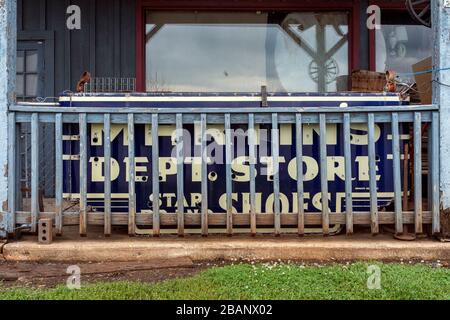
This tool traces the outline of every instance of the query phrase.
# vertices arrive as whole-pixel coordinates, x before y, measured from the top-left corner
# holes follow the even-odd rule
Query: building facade
[[[412,77],[412,66],[431,56],[433,60],[433,102],[440,107],[440,133],[439,150],[433,150],[444,159],[450,152],[446,123],[449,107],[446,67],[450,66],[448,51],[450,3],[444,0],[430,1],[430,7],[419,7],[418,12],[431,12],[432,29],[411,18],[403,0],[283,1],[207,1],[157,0],[153,1],[97,0],[62,1],[58,0],[7,0],[0,4],[0,65],[5,71],[0,88],[0,101],[4,126],[0,130],[0,149],[5,151],[0,160],[7,169],[0,185],[0,190],[4,190],[4,217],[12,218],[7,215],[6,192],[12,192],[6,177],[12,169],[6,166],[8,146],[13,143],[9,137],[12,129],[7,126],[8,108],[16,101],[50,101],[64,92],[75,91],[81,75],[87,71],[93,78],[104,79],[100,86],[107,86],[110,79],[131,79],[136,92],[258,92],[262,85],[270,92],[298,92],[323,93],[349,90],[349,79],[353,71],[362,69],[382,72],[391,69],[403,74],[405,79]],[[440,186],[435,185],[434,194],[438,193],[443,215],[450,206],[450,171],[444,161],[434,163],[439,166]],[[49,135],[40,151],[41,167],[41,181],[48,180],[49,196],[53,187],[55,167],[50,160],[45,164],[45,153],[54,153],[55,143]],[[372,29],[368,24],[372,16],[377,17],[377,8],[381,9],[380,19]],[[45,136],[45,127],[41,127],[40,137]],[[15,228],[8,222],[10,231]]]

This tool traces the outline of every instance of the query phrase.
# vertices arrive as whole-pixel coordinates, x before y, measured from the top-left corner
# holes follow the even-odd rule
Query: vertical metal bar
[[[16,190],[17,192],[16,185],[18,183],[18,179],[16,167],[17,162],[16,155],[17,153],[15,148],[20,146],[16,144],[16,123],[15,114],[16,113],[12,112],[8,114],[8,154],[8,211],[10,215],[7,228],[8,233],[13,233],[15,228],[16,222]]]
[[[320,171],[321,181],[322,203],[322,223],[323,233],[325,236],[329,234],[329,206],[328,183],[328,176],[327,167],[328,163],[327,158],[327,135],[326,114],[320,114]]]
[[[273,172],[274,206],[274,221],[275,235],[279,236],[281,233],[281,226],[280,191],[280,187],[279,164],[279,145],[280,139],[278,125],[278,114],[274,113],[272,115],[272,138],[271,136],[272,144]]]
[[[303,236],[305,232],[304,201],[304,188],[303,165],[303,138],[302,115],[300,114],[296,114],[296,155],[297,177],[297,194],[298,216],[298,232],[299,236]]]
[[[251,233],[254,237],[257,233],[256,214],[256,171],[255,167],[256,163],[256,135],[254,123],[254,115],[252,112],[249,116],[248,130],[249,148],[249,153],[250,175],[250,220]]]
[[[432,158],[431,157],[432,165],[432,176],[431,180],[432,186],[431,185],[432,193],[432,215],[433,219],[432,224],[432,228],[433,234],[439,234],[441,229],[440,222],[440,201],[439,178],[439,173],[440,167],[439,158],[440,154],[439,149],[439,112],[433,112],[432,119]]]
[[[63,139],[62,141],[63,130],[62,113],[55,114],[55,212],[56,216],[55,217],[56,232],[58,235],[62,235],[63,223],[63,212],[62,208],[63,204]]]
[[[36,233],[37,229],[37,225],[39,214],[39,118],[37,113],[32,113],[31,126],[31,231]]]
[[[393,113],[392,116],[391,126],[392,128],[392,141],[393,163],[393,171],[394,193],[395,215],[395,229],[397,234],[403,233],[403,210],[402,206],[401,173],[401,158],[399,126],[398,113]]]
[[[79,232],[81,236],[87,236],[87,174],[88,158],[87,135],[87,117],[85,113],[79,115],[80,148],[80,219]]]
[[[353,189],[352,182],[352,165],[351,142],[351,117],[349,113],[345,113],[343,117],[344,123],[343,127],[344,141],[344,147],[345,169],[345,187],[346,209],[346,232],[348,235],[353,234],[354,230],[353,223],[353,202],[352,193]]]
[[[208,236],[208,188],[207,179],[208,181],[207,172],[208,161],[207,150],[207,135],[206,131],[207,123],[207,118],[206,114],[201,114],[201,195],[202,193],[201,200],[201,227],[203,236]]]
[[[134,114],[130,113],[128,116],[128,174],[129,179],[128,181],[129,201],[128,228],[128,232],[129,236],[134,236],[136,232],[136,187],[135,183],[136,179],[135,158],[135,137],[134,118]],[[156,146],[152,145],[152,150]],[[155,203],[155,201],[152,202]]]
[[[105,114],[104,117],[104,234],[107,236],[111,235],[111,227],[112,223],[111,218],[111,118],[110,114]]]
[[[420,112],[416,112],[414,119],[414,189],[415,223],[415,233],[423,233],[423,229],[422,194],[422,118]]]
[[[153,195],[153,235],[156,237],[160,235],[160,219],[159,196],[160,192],[159,187],[159,181],[160,177],[159,170],[159,133],[158,114],[153,114],[152,117],[152,163]]]
[[[177,214],[178,236],[184,236],[184,151],[183,128],[183,114],[176,114],[176,124],[177,162]]]
[[[232,171],[231,167],[233,148],[233,144],[231,132],[231,118],[230,114],[225,114],[225,133],[226,141],[225,145],[226,149],[226,196],[227,218],[227,233],[230,237],[233,233],[233,223],[232,200]]]
[[[376,161],[375,138],[375,118],[373,112],[368,115],[368,143],[369,165],[369,176],[370,200],[371,222],[371,228],[373,234],[379,234],[378,211],[377,186],[376,167]]]

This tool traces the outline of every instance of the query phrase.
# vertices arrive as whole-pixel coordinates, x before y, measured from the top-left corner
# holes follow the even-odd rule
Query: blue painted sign
[[[152,148],[151,125],[135,124],[135,152],[137,212],[151,212],[154,201],[159,201],[161,212],[175,213],[177,206],[177,166],[175,152],[175,125],[159,125],[159,171],[160,195],[152,195]],[[188,107],[197,107],[197,99],[202,106],[254,106],[261,103],[261,98],[254,95],[231,96],[227,95],[138,95],[132,96],[108,95],[61,97],[61,104],[67,106],[70,98],[70,105],[80,107],[89,106],[94,102],[105,107],[124,105],[137,106],[149,106],[180,107],[189,102]],[[208,140],[208,207],[212,213],[226,213],[225,150],[225,138],[224,125],[212,125],[207,126]],[[272,95],[269,100],[270,107],[281,106],[311,107],[327,105],[336,107],[351,106],[385,106],[402,104],[397,95],[358,94],[324,95],[291,94],[287,95]],[[233,153],[231,166],[233,182],[233,211],[240,213],[250,213],[250,172],[247,125],[232,125]],[[199,213],[201,205],[201,175],[200,124],[184,125],[184,170],[185,210],[189,213]],[[308,212],[321,212],[319,125],[303,124],[303,137],[304,209]],[[327,156],[328,185],[330,196],[329,209],[333,212],[345,212],[345,168],[342,125],[337,124],[327,124]],[[296,153],[295,125],[280,124],[280,169],[281,213],[297,213]],[[367,124],[351,124],[354,212],[369,212],[369,168]],[[274,204],[273,187],[273,160],[271,152],[271,125],[255,125],[257,138],[256,191],[257,212],[272,213]],[[113,125],[111,129],[112,149],[112,209],[116,212],[126,212],[128,204],[128,148],[127,125]],[[88,124],[89,145],[88,152],[88,203],[93,210],[102,211],[104,194],[103,124]],[[392,141],[390,124],[377,124],[375,128],[378,199],[379,207],[387,206],[393,198]],[[69,157],[79,155],[79,141],[64,141],[65,160],[64,165],[64,193],[66,198],[79,198],[79,160]],[[78,125],[66,125],[64,129],[66,136],[78,134]]]

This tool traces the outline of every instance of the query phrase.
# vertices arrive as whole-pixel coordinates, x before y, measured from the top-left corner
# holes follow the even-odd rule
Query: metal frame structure
[[[414,211],[409,212],[402,205],[400,142],[399,124],[404,123],[414,124],[415,131],[414,140],[415,150],[421,150],[423,124],[429,124],[432,154],[436,153],[439,147],[439,115],[437,106],[358,107],[336,108],[329,107],[311,108],[173,108],[63,108],[50,104],[20,104],[10,107],[9,120],[10,136],[14,136],[16,127],[21,123],[31,123],[33,145],[37,146],[39,123],[55,123],[56,193],[55,212],[39,212],[38,195],[39,168],[36,164],[39,154],[36,147],[32,149],[32,200],[30,212],[16,211],[14,205],[18,201],[15,187],[17,178],[14,174],[9,177],[10,190],[9,195],[10,213],[15,221],[10,225],[29,224],[33,228],[40,218],[55,218],[57,232],[61,233],[64,225],[79,225],[80,236],[87,235],[88,225],[103,225],[106,235],[111,234],[111,225],[128,225],[129,235],[148,234],[158,236],[162,233],[175,233],[181,236],[192,233],[200,233],[205,236],[211,233],[223,233],[228,235],[245,232],[253,234],[270,231],[277,235],[287,232],[294,232],[303,235],[306,226],[321,225],[324,235],[330,234],[330,225],[346,225],[347,234],[353,233],[354,225],[369,224],[373,234],[379,233],[379,226],[383,224],[395,224],[397,233],[403,233],[403,224],[415,224],[417,233],[423,232],[423,224],[432,224],[434,233],[440,232],[438,187],[439,183],[439,157],[431,157],[431,174],[429,180],[430,200],[428,211],[422,208],[422,166],[419,152],[415,166],[415,182],[416,198]],[[302,137],[303,124],[318,124],[320,128],[320,159],[322,203],[328,203],[326,132],[327,124],[342,124],[344,132],[346,179],[346,189],[345,196],[348,203],[352,203],[351,143],[350,126],[354,123],[368,124],[370,191],[371,212],[354,213],[350,205],[345,213],[329,212],[328,206],[323,206],[322,214],[305,212],[303,208],[303,198],[299,197],[299,211],[294,214],[280,212],[280,179],[278,171],[279,134],[278,127],[281,123],[295,125],[297,137]],[[151,124],[153,141],[152,155],[153,175],[153,193],[159,193],[158,160],[159,156],[158,139],[158,125],[177,124],[178,185],[177,196],[177,214],[161,213],[157,205],[151,214],[141,213],[136,215],[135,186],[135,162],[129,161],[129,213],[111,213],[111,167],[105,166],[105,209],[103,213],[87,211],[87,174],[88,170],[87,147],[87,124],[103,124],[105,129],[105,163],[109,164],[111,155],[110,132],[111,124],[128,124],[128,146],[129,159],[134,159],[134,124]],[[202,201],[201,214],[186,213],[183,207],[183,140],[181,134],[183,125],[201,122],[202,140],[202,199],[207,199],[208,181],[206,172],[207,156],[206,132],[208,124],[222,124],[225,128],[227,165],[226,170],[226,213],[209,213],[207,201]],[[249,129],[250,171],[252,175],[250,182],[250,214],[232,212],[231,128],[233,124],[246,125]],[[272,124],[272,152],[274,159],[274,172],[273,187],[275,208],[274,213],[255,212],[255,149],[256,133],[253,129],[259,124]],[[376,123],[391,124],[393,129],[392,140],[394,154],[395,212],[380,212],[377,206],[376,161],[374,130]],[[62,212],[63,191],[61,182],[63,178],[62,127],[66,123],[77,123],[80,129],[80,212]],[[300,138],[296,144],[297,163],[302,163],[303,145]],[[302,171],[298,170],[297,192],[303,195]],[[10,162],[14,166],[16,152],[14,143],[9,148]],[[139,229],[144,226],[151,226],[151,229]]]

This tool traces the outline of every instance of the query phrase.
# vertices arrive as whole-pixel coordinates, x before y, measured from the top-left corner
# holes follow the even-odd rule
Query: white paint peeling
[[[450,209],[450,161],[442,161],[445,159],[450,159],[450,126],[448,126],[450,119],[450,88],[441,84],[450,84],[450,71],[435,71],[433,77],[435,81],[433,87],[433,101],[440,106],[440,179],[441,201],[443,209]],[[435,51],[434,56],[433,65],[437,70],[450,67],[450,10],[445,6],[447,1],[443,0],[431,1],[433,6],[432,18],[434,41],[434,47]]]

